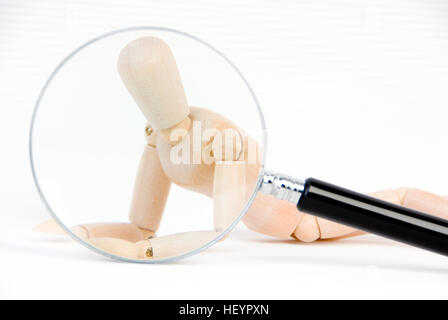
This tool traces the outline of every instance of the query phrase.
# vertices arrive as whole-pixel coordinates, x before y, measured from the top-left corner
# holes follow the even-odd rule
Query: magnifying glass
[[[442,254],[448,254],[448,221],[431,215],[398,205],[389,195],[384,197],[388,202],[354,192],[311,178],[303,181],[264,171],[266,132],[263,116],[253,91],[239,70],[221,53],[200,39],[182,32],[164,28],[143,27],[120,30],[95,38],[77,49],[60,63],[47,81],[36,104],[30,134],[30,156],[34,180],[39,193],[53,220],[40,226],[41,231],[64,232],[90,249],[109,257],[134,262],[154,263],[182,258],[197,253],[222,240],[248,211],[245,223],[257,231],[274,235],[293,234],[298,217],[296,210]]]

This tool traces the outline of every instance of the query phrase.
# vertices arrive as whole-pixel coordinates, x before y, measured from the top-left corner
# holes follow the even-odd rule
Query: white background
[[[372,236],[309,244],[274,239],[253,233],[240,226],[228,240],[195,257],[167,265],[141,265],[118,263],[96,255],[65,239],[31,233],[31,228],[48,217],[33,185],[27,157],[27,136],[33,105],[44,82],[57,63],[72,50],[89,39],[114,29],[138,25],[155,25],[178,29],[197,35],[222,51],[239,67],[254,89],[262,106],[268,128],[268,167],[301,177],[314,176],[365,192],[404,185],[419,187],[447,195],[446,142],[448,63],[448,5],[443,1],[128,1],[10,1],[0,0],[0,124],[2,152],[0,171],[1,213],[0,234],[0,297],[5,298],[402,298],[447,298],[448,266],[446,258]]]

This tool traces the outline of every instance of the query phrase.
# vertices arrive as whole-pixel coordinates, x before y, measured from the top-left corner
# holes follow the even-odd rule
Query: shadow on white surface
[[[162,265],[209,266],[216,266],[231,258],[233,264],[243,263],[257,264],[269,261],[270,264],[279,265],[285,264],[310,265],[318,265],[326,267],[354,267],[362,268],[372,266],[379,268],[400,271],[427,272],[448,274],[448,267],[432,266],[427,263],[432,260],[447,259],[442,256],[411,247],[372,235],[365,235],[337,240],[323,240],[311,243],[300,242],[292,239],[275,239],[250,232],[240,227],[239,230],[234,231],[229,239],[210,248],[201,254],[189,258],[168,263]],[[129,264],[118,260],[110,259],[92,252],[65,236],[48,235],[36,233],[24,238],[22,243],[0,243],[0,248],[18,255],[37,254],[41,257],[56,259],[109,263]]]
[[[444,257],[402,245],[370,235],[333,242],[328,241],[306,244],[295,241],[277,240],[253,233],[239,226],[228,239],[193,257],[167,264],[146,265],[125,263],[103,257],[64,237],[19,231],[9,233],[16,235],[3,239],[0,243],[2,262],[0,277],[0,296],[8,298],[64,298],[185,299],[249,299],[378,298],[447,298],[445,289],[448,284],[448,266]]]

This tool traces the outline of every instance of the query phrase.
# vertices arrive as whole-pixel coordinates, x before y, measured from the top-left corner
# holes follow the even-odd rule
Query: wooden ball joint
[[[244,136],[240,144],[218,143],[217,134],[229,129],[242,134],[242,130],[226,118],[207,109],[189,107],[173,54],[165,42],[155,37],[143,37],[131,42],[121,51],[118,61],[118,70],[124,84],[148,122],[145,132],[146,142],[137,172],[128,223],[107,223],[89,224],[73,227],[73,232],[93,245],[110,253],[133,259],[147,259],[164,258],[188,252],[205,245],[231,224],[242,211],[253,190],[259,171],[259,158],[255,156],[255,161],[248,161],[248,146],[257,144],[249,137]],[[333,239],[361,234],[354,229],[299,212],[293,204],[259,193],[243,220],[248,228],[267,235],[280,238],[294,238],[301,241],[310,242],[320,239]],[[171,183],[175,184],[213,199],[214,230],[179,233],[160,237],[155,236],[162,218]],[[448,219],[448,198],[415,189],[400,188],[371,193],[374,197],[443,217]],[[200,141],[200,160],[205,156],[210,161],[194,161],[198,154],[186,142],[197,124],[211,135]],[[173,150],[187,145],[189,161],[178,163],[172,159]],[[61,232],[53,220],[36,226],[35,230],[49,232]]]

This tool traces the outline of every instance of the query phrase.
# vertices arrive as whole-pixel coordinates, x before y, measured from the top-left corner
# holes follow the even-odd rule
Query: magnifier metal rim
[[[88,41],[73,51],[61,61],[49,76],[40,92],[33,111],[30,127],[29,136],[29,156],[33,179],[39,195],[41,199],[51,216],[66,233],[73,239],[89,249],[103,256],[121,261],[137,263],[160,263],[169,262],[189,257],[202,251],[208,248],[226,236],[239,222],[247,212],[253,201],[262,182],[264,173],[264,165],[266,156],[267,136],[265,121],[257,98],[253,90],[238,68],[221,52],[206,42],[197,37],[179,30],[169,28],[154,26],[140,26],[115,30],[96,37]],[[212,50],[224,59],[242,79],[250,92],[258,111],[261,123],[262,131],[262,157],[260,165],[260,170],[257,183],[254,191],[243,210],[236,220],[224,231],[219,234],[216,238],[203,246],[181,255],[153,260],[150,259],[146,260],[133,259],[115,255],[99,249],[75,235],[57,216],[51,207],[40,187],[34,164],[33,155],[33,132],[37,113],[42,99],[52,80],[62,67],[75,55],[83,49],[100,40],[117,34],[132,31],[138,31],[141,30],[152,30],[169,32],[188,37],[199,42]]]

